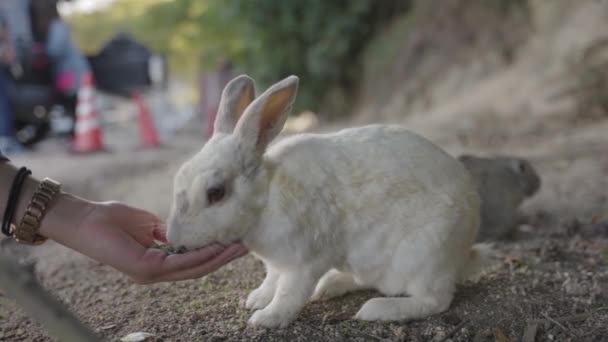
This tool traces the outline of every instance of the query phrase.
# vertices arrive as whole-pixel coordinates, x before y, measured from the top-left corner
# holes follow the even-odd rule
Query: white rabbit
[[[370,298],[356,314],[358,320],[404,320],[424,317],[446,310],[452,301],[455,283],[477,269],[485,256],[474,245],[480,219],[479,198],[475,187],[462,164],[429,141],[397,125],[376,125],[347,129],[331,134],[304,134],[286,138],[269,148],[269,144],[282,129],[296,96],[299,78],[291,76],[274,85],[255,100],[253,79],[243,75],[232,80],[223,91],[213,136],[196,155],[182,165],[175,178],[174,201],[168,223],[168,242],[190,248],[198,248],[216,241],[223,243],[242,241],[254,255],[263,261],[267,274],[261,285],[248,296],[245,307],[256,310],[248,321],[252,326],[285,327],[293,321],[309,299],[331,298],[357,289],[374,288],[388,297]]]

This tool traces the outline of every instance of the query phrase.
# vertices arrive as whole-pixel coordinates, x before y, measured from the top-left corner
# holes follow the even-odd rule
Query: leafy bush
[[[325,96],[333,86],[348,91],[352,89],[359,75],[359,56],[365,45],[378,28],[388,21],[394,14],[407,9],[408,1],[342,0],[331,1],[321,0],[295,1],[277,0],[233,0],[224,2],[224,7],[217,8],[230,14],[224,17],[229,20],[220,25],[235,25],[237,38],[242,40],[241,50],[231,57],[245,70],[250,73],[264,86],[290,74],[300,75],[302,86],[296,106],[316,110],[321,106]]]

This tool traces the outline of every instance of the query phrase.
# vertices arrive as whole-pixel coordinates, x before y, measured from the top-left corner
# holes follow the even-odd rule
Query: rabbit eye
[[[209,205],[211,205],[220,201],[224,198],[225,194],[225,186],[223,185],[217,185],[207,189],[207,201]]]

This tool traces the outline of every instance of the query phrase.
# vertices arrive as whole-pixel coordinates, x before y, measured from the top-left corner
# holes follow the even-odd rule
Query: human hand
[[[72,232],[63,236],[51,236],[54,240],[103,263],[109,265],[126,274],[138,284],[147,284],[166,281],[174,281],[198,278],[213,272],[233,260],[247,254],[245,247],[237,243],[225,246],[214,244],[201,249],[180,254],[168,254],[160,249],[154,248],[155,240],[166,242],[163,223],[156,216],[148,212],[116,202],[89,202],[87,206],[80,209],[84,214]]]

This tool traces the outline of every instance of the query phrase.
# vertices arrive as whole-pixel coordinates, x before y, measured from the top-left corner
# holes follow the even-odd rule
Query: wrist
[[[84,219],[95,207],[95,203],[88,201],[65,192],[59,192],[49,204],[41,221],[38,234],[56,241],[63,244],[70,243],[70,239],[74,239],[78,235],[73,233]],[[16,225],[20,223],[40,183],[41,182],[32,176],[26,178],[21,188],[18,202],[16,204],[12,223]],[[13,165],[9,163],[0,163],[0,188],[7,194],[11,184],[17,172],[17,168]],[[1,207],[7,206],[6,198],[6,194],[0,199]]]
[[[77,234],[75,234],[81,223],[95,208],[95,203],[83,199],[65,192],[60,192],[50,206],[41,224],[39,232],[42,235],[62,244],[66,244],[70,245],[70,240],[76,238]]]

